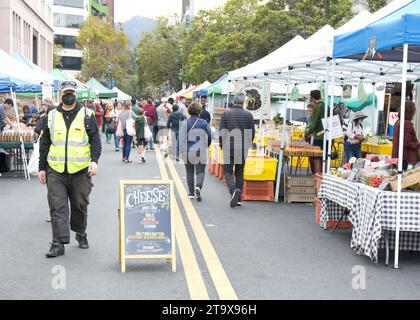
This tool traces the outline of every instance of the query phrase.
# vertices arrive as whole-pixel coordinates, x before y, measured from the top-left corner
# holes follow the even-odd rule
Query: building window
[[[62,46],[63,48],[68,49],[76,49],[76,38],[75,36],[61,35],[55,35],[55,41],[54,39],[55,44],[58,44]]]
[[[82,24],[84,20],[83,16],[67,14],[59,13],[54,13],[54,25],[55,27],[76,28],[80,28],[81,22]]]
[[[79,8],[83,9],[84,7],[84,0],[54,0],[54,5],[66,6],[67,7]]]
[[[61,59],[61,64],[63,69],[70,70],[81,70],[82,62],[82,58],[78,57],[70,57],[62,56]]]

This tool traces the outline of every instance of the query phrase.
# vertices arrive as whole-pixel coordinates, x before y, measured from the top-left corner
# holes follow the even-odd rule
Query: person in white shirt
[[[345,149],[348,162],[352,157],[361,158],[361,144],[365,139],[363,131],[364,131],[362,123],[367,116],[362,112],[360,111],[355,114],[354,118],[348,125],[346,134],[347,140],[345,143]]]
[[[187,109],[187,100],[183,95],[182,97],[181,95],[180,100],[178,103],[179,108],[179,112],[181,112],[185,118],[187,118],[189,117]]]

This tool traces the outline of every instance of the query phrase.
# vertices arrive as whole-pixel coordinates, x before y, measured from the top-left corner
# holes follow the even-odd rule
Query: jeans
[[[124,135],[123,139],[124,143],[123,150],[123,159],[128,160],[130,155],[131,149],[132,139],[133,137],[127,134],[127,130],[124,130]]]
[[[199,187],[201,189],[203,186],[204,181],[206,164],[193,164],[188,162],[185,164],[187,176],[187,181],[189,193],[189,195],[193,195],[195,187]],[[196,185],[195,183],[194,174],[196,175]]]
[[[345,147],[347,160],[348,162],[352,157],[361,158],[361,143],[354,144],[350,144],[348,141],[345,143]]]
[[[234,164],[234,162],[232,158],[229,164],[224,164],[223,167],[224,174],[227,186],[228,186],[229,192],[232,194],[236,189],[240,189],[241,193],[243,192],[244,178],[244,169],[245,165],[243,164]],[[234,181],[233,174],[233,170],[235,175],[235,179]]]
[[[59,173],[48,167],[47,174],[47,179],[48,201],[50,210],[52,231],[52,238],[54,242],[60,242],[66,244],[70,243],[70,232],[69,227],[73,231],[79,233],[85,233],[87,225],[87,209],[89,202],[89,196],[93,186],[91,178],[85,170],[75,174]]]
[[[172,140],[171,147],[171,153],[172,155],[176,155],[177,158],[179,158],[179,148],[180,150],[179,143],[179,132],[173,131],[171,131],[171,142]]]
[[[118,137],[114,134],[114,138],[115,148],[117,150],[119,150],[120,146],[120,138],[116,138]]]

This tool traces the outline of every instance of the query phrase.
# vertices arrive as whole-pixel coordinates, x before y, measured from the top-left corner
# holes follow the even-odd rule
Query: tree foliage
[[[136,53],[139,66],[139,86],[144,87],[158,86],[165,82],[170,82],[177,91],[180,86],[180,70],[182,81],[189,83],[200,83],[206,80],[213,82],[225,73],[260,59],[281,46],[298,34],[308,37],[327,23],[336,28],[349,20],[352,16],[351,8],[352,0],[273,0],[263,3],[258,0],[229,0],[224,6],[212,10],[202,11],[193,19],[188,28],[164,18],[160,19],[157,27],[154,31],[143,36],[137,47]]]
[[[156,87],[169,83],[174,90],[179,90],[181,87],[180,71],[182,67],[182,62],[180,59],[180,44],[184,30],[181,23],[175,23],[170,19],[162,17],[158,19],[154,32],[144,34],[136,48],[136,59],[138,67],[138,74],[139,84],[143,89],[152,86]]]
[[[386,5],[387,4],[387,0],[369,0],[369,10],[370,12],[374,12],[380,9]]]
[[[82,69],[79,77],[81,81],[86,81],[93,77],[99,80],[105,81],[111,78],[121,83],[126,77],[129,58],[129,52],[127,48],[128,42],[128,38],[120,26],[120,31],[116,31],[112,25],[102,20],[95,16],[90,16],[83,25],[80,30],[80,34],[77,38],[77,43],[83,54],[83,60]]]

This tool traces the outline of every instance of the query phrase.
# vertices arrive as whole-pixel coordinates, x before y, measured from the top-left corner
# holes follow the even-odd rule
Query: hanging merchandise
[[[299,99],[299,90],[297,86],[297,84],[295,84],[293,88],[291,94],[291,96],[290,100],[294,102],[297,102]]]
[[[362,81],[363,80],[361,80],[358,85],[358,97],[357,97],[359,101],[366,101],[368,98],[364,85]]]

